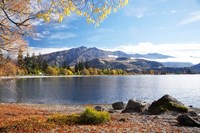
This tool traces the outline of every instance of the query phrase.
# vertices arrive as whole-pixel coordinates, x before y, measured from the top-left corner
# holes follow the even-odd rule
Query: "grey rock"
[[[124,109],[125,107],[124,103],[122,102],[116,102],[112,104],[113,109],[116,110]]]
[[[97,111],[104,111],[105,109],[103,107],[99,106],[95,106],[94,109]]]
[[[159,99],[156,101],[155,101],[149,106],[148,111],[152,114],[157,115],[163,113],[167,111],[173,111],[177,112],[184,113],[188,112],[188,108],[183,104],[174,98],[168,95],[165,95]]]
[[[200,125],[199,121],[194,120],[193,118],[185,114],[178,116],[177,121],[178,121],[180,125],[185,126],[198,127],[200,127]]]
[[[122,112],[122,113],[126,113],[139,112],[144,112],[147,108],[147,104],[144,102],[138,100],[130,99],[128,102],[127,106],[126,107]]]

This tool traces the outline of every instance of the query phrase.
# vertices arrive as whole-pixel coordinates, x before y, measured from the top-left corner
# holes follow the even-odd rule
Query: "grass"
[[[92,125],[103,123],[110,121],[110,116],[108,112],[101,112],[97,111],[90,107],[87,107],[85,111],[79,115],[75,114],[69,115],[64,115],[58,114],[48,117],[47,122],[58,124],[65,124],[69,125],[74,124],[80,124],[87,125],[94,124]]]
[[[62,114],[54,114],[56,115],[49,116],[47,120],[48,123],[54,123],[60,125],[66,125],[64,124],[68,125],[75,124],[79,121],[77,121],[80,116],[75,114],[68,115]]]
[[[80,116],[78,121],[80,125],[81,124],[97,124],[104,123],[110,121],[110,114],[108,112],[102,111],[102,112],[94,110],[93,108],[89,107],[87,108],[86,109]]]
[[[172,110],[180,112],[188,112],[188,108],[183,105],[177,104],[173,102],[169,102],[163,105],[158,107],[161,112],[164,112],[168,110]]]

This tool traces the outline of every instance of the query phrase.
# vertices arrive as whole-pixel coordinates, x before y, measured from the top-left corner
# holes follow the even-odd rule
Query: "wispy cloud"
[[[125,16],[127,16],[141,18],[148,14],[149,14],[148,9],[144,7],[137,8],[131,5],[125,8],[125,13],[124,11]]]
[[[88,37],[87,40],[89,43],[94,43],[99,41],[100,39],[101,41],[101,36],[97,35],[95,35]]]
[[[105,35],[110,34],[114,32],[114,30],[107,28],[98,28],[100,29],[96,29],[95,31],[89,33],[87,38],[87,42],[92,43],[94,43],[100,41]]]
[[[177,10],[171,10],[170,12],[173,14],[177,13]]]
[[[196,22],[200,21],[200,11],[195,11],[197,12],[193,12],[187,16],[187,17],[180,21],[178,25],[185,25]]]
[[[44,36],[44,35],[40,33],[35,33],[34,38],[33,36],[33,40],[40,40],[45,37]]]
[[[114,30],[106,28],[99,28],[97,31],[97,33],[110,33],[114,32]]]
[[[42,26],[44,23],[45,22],[41,19],[37,20],[39,19],[34,19],[33,21],[32,19],[30,23],[34,26]]]
[[[57,24],[52,27],[55,29],[69,29],[71,27],[67,24]]]
[[[30,47],[28,50],[29,54],[35,53],[33,54],[37,55],[42,54],[46,54],[54,52],[66,50],[71,49],[69,47],[55,48],[44,48],[34,47]]]
[[[71,38],[75,38],[77,35],[73,33],[59,32],[55,33],[54,33],[49,36],[48,39],[52,40],[55,39],[62,40]]]
[[[39,33],[34,33],[33,41],[34,40],[38,40],[38,41],[43,39],[44,38],[51,33],[48,31],[44,31],[40,33],[38,32]]]

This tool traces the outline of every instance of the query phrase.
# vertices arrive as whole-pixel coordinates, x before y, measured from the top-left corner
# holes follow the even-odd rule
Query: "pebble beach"
[[[163,114],[159,115],[150,115],[138,113],[121,113],[120,110],[109,114],[111,115],[111,119],[109,122],[97,125],[49,125],[46,121],[47,117],[53,114],[66,114],[81,113],[86,108],[84,107],[91,106],[93,107],[97,105],[58,105],[36,104],[18,104],[14,103],[12,104],[4,103],[0,103],[0,132],[53,132],[82,133],[141,133],[180,133],[184,132],[185,133],[200,133],[200,128],[196,127],[192,127],[182,126],[178,125],[177,119],[178,113],[171,112],[167,112]],[[98,105],[106,109],[107,110],[112,109],[112,106],[107,104]]]

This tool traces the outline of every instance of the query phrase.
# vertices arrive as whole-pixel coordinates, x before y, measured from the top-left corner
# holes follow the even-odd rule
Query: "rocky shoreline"
[[[182,121],[186,119],[184,116],[187,116],[193,120],[198,124],[200,119],[200,109],[196,108],[188,107],[187,112],[175,111],[172,109],[165,110],[161,113],[157,114],[149,113],[148,109],[152,104],[148,105],[148,107],[144,106],[144,103],[141,103],[141,101],[130,99],[128,103],[126,104],[119,102],[112,104],[90,105],[58,105],[36,104],[20,104],[12,103],[14,104],[4,103],[0,103],[0,132],[29,132],[33,130],[33,132],[94,132],[132,132],[139,132],[137,133],[144,132],[186,132],[190,133],[192,132],[196,133],[200,132],[200,128],[196,125],[184,125],[186,123],[182,123],[177,119],[181,119],[180,116],[182,116]],[[111,121],[103,124],[97,125],[67,125],[63,126],[57,125],[53,127],[40,126],[34,122],[28,120],[37,117],[40,121],[44,121],[50,115],[59,113],[60,114],[66,114],[81,113],[87,106],[91,106],[100,111],[104,110],[110,112],[111,117]],[[33,128],[25,128],[29,124],[24,124],[22,128],[15,125],[16,121],[19,126],[19,121],[22,121],[27,119],[28,123],[32,123]],[[143,110],[138,110],[138,107],[146,108]],[[3,130],[6,126],[8,130]],[[134,102],[138,102],[138,104],[133,104]],[[192,122],[189,119],[189,124]]]

